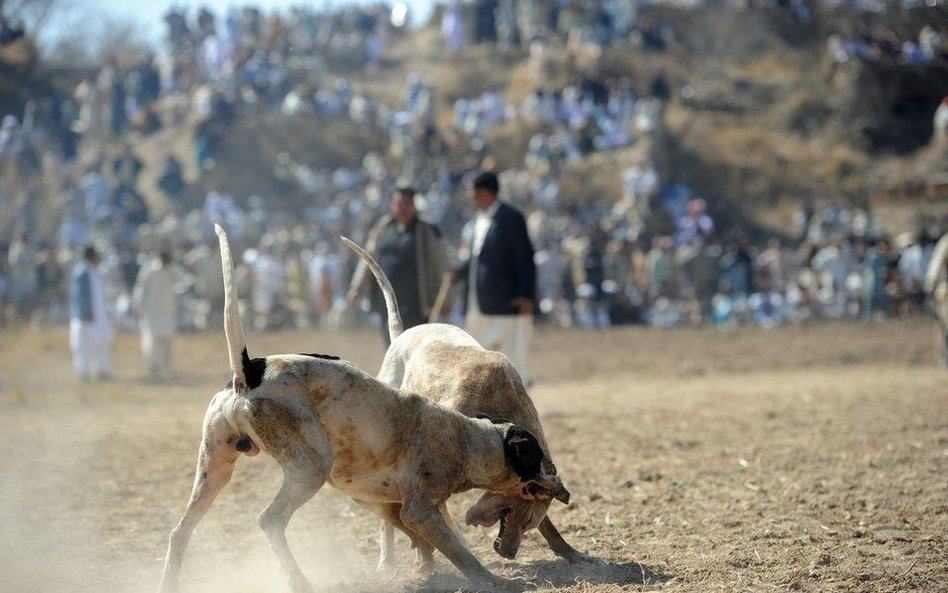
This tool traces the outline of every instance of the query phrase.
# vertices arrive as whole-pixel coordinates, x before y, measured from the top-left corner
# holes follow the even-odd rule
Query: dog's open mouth
[[[505,546],[503,537],[505,533],[510,518],[513,514],[512,508],[504,508],[498,513],[499,523],[499,529],[498,534],[493,544],[494,551],[503,557],[509,559],[513,559],[516,555],[516,549],[511,550],[508,546]]]
[[[507,526],[508,518],[512,512],[510,508],[504,508],[499,513],[499,528],[498,539],[502,536]]]

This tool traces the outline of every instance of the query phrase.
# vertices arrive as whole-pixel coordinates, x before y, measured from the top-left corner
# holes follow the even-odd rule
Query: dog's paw
[[[292,593],[316,593],[310,581],[301,575],[289,578],[289,582]]]
[[[478,583],[479,590],[485,591],[488,590],[492,591],[519,592],[527,589],[530,584],[524,579],[519,577],[509,578],[500,577],[492,574],[489,578]]]
[[[570,565],[581,564],[588,564],[596,566],[604,566],[605,562],[601,558],[580,552],[574,550],[573,552],[564,556],[564,558]]]

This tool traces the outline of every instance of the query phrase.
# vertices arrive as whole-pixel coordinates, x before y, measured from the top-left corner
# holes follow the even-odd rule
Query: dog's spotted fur
[[[483,349],[469,334],[453,325],[427,324],[414,327],[403,333],[395,295],[385,274],[371,256],[349,240],[343,239],[366,263],[381,287],[387,307],[391,342],[378,376],[380,380],[393,387],[419,394],[470,417],[510,421],[522,427],[538,445],[536,458],[530,464],[540,463],[542,476],[553,479],[556,473],[537,412],[515,368],[503,354]],[[536,527],[555,553],[570,562],[602,562],[576,550],[565,541],[546,514],[553,499],[568,502],[569,494],[556,477],[556,489],[545,489],[530,485],[518,493],[487,492],[467,513],[467,523],[488,526],[500,522],[500,532],[494,543],[494,551],[507,558],[515,558],[525,531]],[[392,534],[390,526],[383,525],[380,541],[380,567],[391,564]],[[520,441],[511,441],[510,448],[520,446]],[[398,508],[389,510],[387,515],[395,514]]]
[[[280,492],[257,518],[296,593],[313,591],[293,557],[284,531],[295,510],[311,498],[327,481],[407,532],[417,546],[438,549],[467,577],[479,585],[497,585],[504,582],[485,569],[450,526],[444,503],[451,494],[476,487],[505,494],[558,488],[558,481],[543,474],[541,445],[520,427],[469,418],[420,396],[393,389],[335,356],[286,354],[251,359],[244,344],[226,236],[218,226],[225,280],[225,332],[234,376],[231,385],[215,395],[207,409],[192,494],[182,519],[171,532],[160,585],[161,592],[175,591],[181,561],[191,533],[229,478],[241,451],[251,456],[262,450],[281,464],[284,474]]]

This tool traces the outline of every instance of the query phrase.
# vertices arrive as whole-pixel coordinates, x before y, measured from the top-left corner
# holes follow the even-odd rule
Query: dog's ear
[[[571,495],[560,480],[554,477],[552,487],[552,497],[556,500],[564,504],[569,504]]]
[[[555,499],[565,504],[569,504],[571,494],[556,476],[545,476],[531,481],[523,487],[521,494],[521,498],[550,501]]]
[[[504,452],[508,461],[521,480],[526,482],[542,475],[542,463],[544,459],[544,454],[536,438],[528,430],[516,425],[512,425],[507,429],[504,439]]]

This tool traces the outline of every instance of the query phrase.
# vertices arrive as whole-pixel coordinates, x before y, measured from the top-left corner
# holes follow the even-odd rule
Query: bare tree
[[[72,0],[0,0],[0,14],[14,21],[22,22],[27,33],[32,36],[39,37],[45,28],[56,16],[72,10],[76,7]]]

